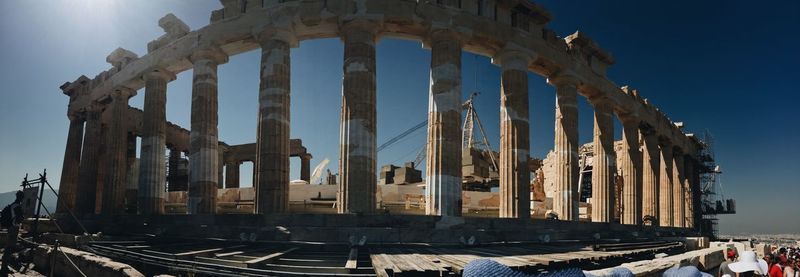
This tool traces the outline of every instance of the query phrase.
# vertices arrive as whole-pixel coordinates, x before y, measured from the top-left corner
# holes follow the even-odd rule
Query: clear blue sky
[[[689,132],[700,133],[707,128],[716,136],[715,151],[724,172],[722,179],[725,195],[738,199],[739,215],[722,217],[721,232],[800,232],[797,216],[800,194],[800,114],[797,109],[800,56],[799,52],[800,2],[794,1],[583,1],[543,0],[538,2],[555,15],[549,26],[563,37],[581,29],[617,58],[608,75],[620,85],[631,84],[676,121],[684,121]],[[24,174],[47,168],[55,185],[59,179],[68,124],[65,114],[68,99],[57,87],[84,74],[91,78],[109,67],[104,57],[119,46],[144,55],[147,43],[163,33],[156,21],[167,13],[173,13],[194,29],[207,25],[211,10],[221,7],[218,1],[136,1],[108,0],[36,1],[8,0],[0,1],[0,147],[0,191],[14,190]],[[342,45],[338,39],[304,41],[292,53],[292,138],[302,138],[314,157],[312,167],[326,157],[332,160],[329,167],[335,172],[338,156],[338,127],[341,87]],[[378,44],[378,144],[425,119],[427,108],[429,53],[419,42],[385,39]],[[230,144],[255,142],[259,52],[254,51],[235,56],[219,68],[219,126],[221,139]],[[499,72],[487,58],[463,54],[464,96],[477,89],[482,92],[476,106],[495,148],[499,137]],[[540,76],[530,75],[532,156],[543,158],[553,145],[554,91]],[[191,71],[185,71],[168,85],[167,120],[189,127]],[[379,164],[412,160],[425,139],[422,131],[379,154]],[[583,99],[580,103],[580,142],[590,142],[592,132],[592,109]],[[292,159],[292,179],[298,178],[299,160]],[[130,101],[133,106],[142,107],[142,92]],[[248,172],[251,167],[246,164],[241,171]]]

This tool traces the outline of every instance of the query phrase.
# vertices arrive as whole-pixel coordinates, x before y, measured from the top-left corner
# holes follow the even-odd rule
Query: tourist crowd
[[[727,260],[720,265],[719,270],[718,277],[746,277],[755,276],[778,277],[800,277],[800,247],[773,247],[770,252],[765,254],[763,258],[758,258],[754,251],[746,251],[738,254],[735,248],[729,248],[726,252]]]

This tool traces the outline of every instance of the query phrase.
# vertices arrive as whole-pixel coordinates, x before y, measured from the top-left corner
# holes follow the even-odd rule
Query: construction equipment
[[[322,162],[315,167],[310,178],[309,183],[313,184],[314,181],[318,181],[317,184],[321,184],[322,182],[322,177],[321,177],[323,169],[327,166],[329,162],[329,158],[324,158]]]
[[[716,239],[718,231],[717,229],[718,220],[717,215],[724,214],[735,214],[735,199],[724,199],[723,189],[721,179],[722,170],[716,163],[716,159],[714,153],[714,139],[710,132],[706,129],[702,143],[704,146],[701,151],[700,160],[700,189],[701,197],[694,203],[699,204],[701,210],[699,223],[700,232],[706,236]]]
[[[462,141],[462,149],[470,149],[474,148],[479,150],[488,152],[494,171],[498,170],[497,160],[490,145],[481,122],[477,114],[473,104],[476,96],[479,95],[479,92],[473,92],[467,101],[462,106],[465,111],[466,109],[466,115],[463,128]],[[477,124],[482,140],[477,142],[474,138],[474,126]]]

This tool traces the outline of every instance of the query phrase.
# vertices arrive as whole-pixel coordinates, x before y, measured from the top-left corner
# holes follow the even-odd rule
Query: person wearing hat
[[[719,267],[719,271],[717,277],[721,277],[724,275],[733,276],[737,275],[727,266],[731,263],[735,262],[737,256],[735,248],[728,248],[726,252],[726,257],[727,259],[721,263]]]
[[[735,272],[737,277],[763,276],[767,275],[769,267],[766,261],[757,258],[755,251],[744,251],[740,256],[739,260],[740,261],[728,264],[729,269],[734,272]]]

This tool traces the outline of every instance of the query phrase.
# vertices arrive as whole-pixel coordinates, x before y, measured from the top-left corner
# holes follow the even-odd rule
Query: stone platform
[[[570,241],[593,242],[651,239],[662,237],[689,237],[698,235],[694,229],[686,228],[640,226],[592,222],[502,218],[453,217],[379,214],[369,215],[343,214],[275,214],[266,216],[253,214],[229,214],[225,215],[166,215],[146,217],[131,215],[122,215],[113,219],[113,224],[104,224],[101,219],[85,220],[81,222],[91,231],[101,231],[107,234],[150,234],[170,237],[239,239],[242,235],[264,241],[302,241],[347,243],[351,236],[358,238],[365,236],[370,243],[433,243],[446,244],[459,243],[472,237],[478,243],[507,242],[561,242]],[[66,219],[59,220],[63,227],[70,220]]]

